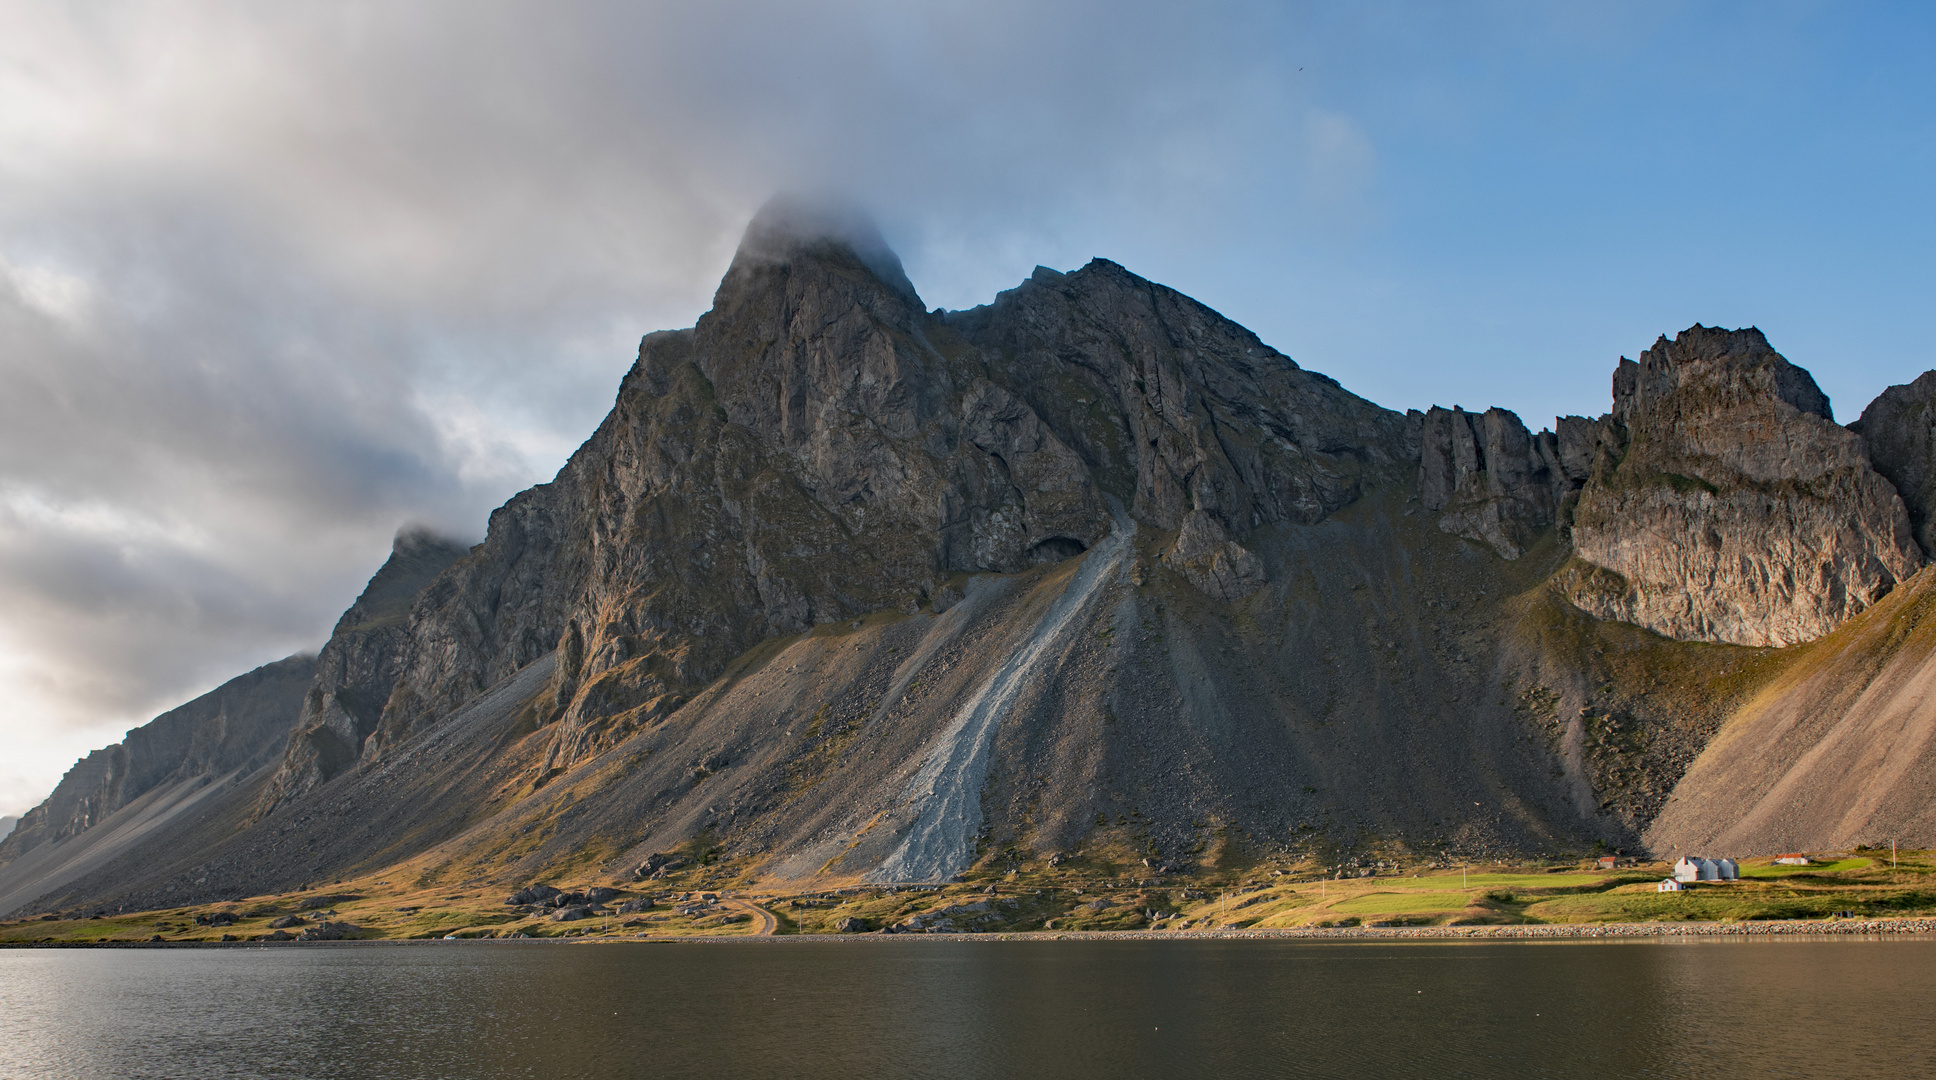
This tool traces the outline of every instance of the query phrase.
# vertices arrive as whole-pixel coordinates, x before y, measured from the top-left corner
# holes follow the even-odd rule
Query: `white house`
[[[1681,882],[1734,880],[1739,878],[1738,864],[1731,859],[1712,860],[1697,856],[1683,856],[1674,864],[1672,872],[1675,879]]]
[[[1657,892],[1672,892],[1685,891],[1684,885],[1678,880],[1674,878],[1668,878],[1658,883],[1657,888]]]
[[[1772,861],[1778,865],[1792,865],[1797,866],[1810,865],[1810,860],[1805,856],[1798,854],[1783,854]]]

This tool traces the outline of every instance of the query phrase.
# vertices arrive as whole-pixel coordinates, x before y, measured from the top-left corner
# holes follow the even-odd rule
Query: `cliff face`
[[[1442,530],[1486,543],[1502,558],[1517,559],[1540,532],[1554,522],[1557,508],[1569,489],[1569,475],[1559,456],[1557,439],[1550,430],[1533,437],[1514,413],[1495,407],[1475,416],[1458,407],[1448,410],[1435,406],[1423,416],[1421,426],[1420,496],[1426,510],[1438,512]]]
[[[405,529],[394,538],[392,554],[338,622],[316,660],[314,680],[304,697],[280,765],[260,799],[258,816],[336,776],[358,759],[369,736],[373,734],[395,683],[397,671],[410,640],[408,618],[411,605],[430,582],[468,552],[468,547],[418,529]]]
[[[1632,622],[1674,638],[1763,646],[1794,644],[1820,636],[1873,603],[1923,564],[1906,512],[1892,485],[1871,467],[1860,437],[1834,424],[1827,400],[1808,374],[1773,351],[1758,330],[1725,331],[1697,326],[1621,365],[1615,375],[1613,411],[1600,439],[1598,461],[1580,496],[1570,531],[1577,555],[1596,569],[1574,574],[1567,591],[1572,602],[1599,618]]]
[[[0,842],[0,866],[11,862],[40,845],[76,836],[161,784],[217,776],[258,767],[271,760],[293,722],[314,671],[315,658],[299,655],[258,668],[127,733],[123,741],[90,754],[72,767],[46,801],[22,816],[14,831]]]
[[[1930,371],[1908,384],[1887,387],[1849,428],[1861,436],[1876,470],[1890,481],[1904,501],[1914,535],[1926,557],[1936,552],[1936,371]]]

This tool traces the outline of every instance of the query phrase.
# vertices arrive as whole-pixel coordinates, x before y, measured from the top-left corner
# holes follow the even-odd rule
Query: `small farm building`
[[[1683,882],[1735,880],[1739,879],[1739,868],[1735,860],[1725,858],[1716,860],[1695,856],[1684,856],[1674,864],[1672,872],[1675,879]]]

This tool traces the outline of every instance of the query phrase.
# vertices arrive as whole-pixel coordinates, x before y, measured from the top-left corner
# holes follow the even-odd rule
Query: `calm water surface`
[[[1522,1077],[1936,1077],[1936,940],[1695,941],[1618,943],[932,942],[557,945],[453,942],[424,946],[0,951],[0,1078],[400,1078],[595,1077],[819,1078]]]

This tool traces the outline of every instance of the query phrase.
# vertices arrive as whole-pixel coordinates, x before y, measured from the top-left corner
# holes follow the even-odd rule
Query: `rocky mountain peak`
[[[391,554],[337,624],[314,664],[313,677],[283,752],[283,760],[258,802],[255,813],[259,816],[335,777],[356,761],[376,727],[411,636],[408,618],[412,606],[431,581],[470,552],[469,545],[443,537],[422,526],[406,526],[395,535]]]
[[[1614,411],[1600,438],[1598,460],[1576,508],[1572,533],[1577,555],[1607,573],[1580,577],[1570,595],[1574,602],[1594,616],[1636,623],[1671,637],[1749,645],[1786,645],[1819,637],[1877,600],[1923,564],[1902,502],[1891,484],[1872,468],[1860,436],[1833,423],[1829,402],[1808,373],[1777,354],[1757,329],[1730,331],[1696,325],[1671,340],[1663,337],[1637,361],[1622,359],[1613,379]]]
[[[1614,377],[1614,416],[1626,424],[1695,395],[1705,407],[1707,400],[1699,391],[1730,396],[1737,403],[1758,399],[1782,402],[1803,413],[1834,421],[1829,400],[1806,370],[1790,363],[1770,346],[1762,332],[1752,327],[1732,331],[1698,324],[1670,339],[1664,335],[1636,361],[1622,359]]]
[[[390,556],[366,585],[365,589],[340,619],[333,636],[379,621],[401,621],[418,592],[443,569],[468,552],[469,545],[443,536],[422,525],[405,525],[394,537]]]
[[[858,262],[899,297],[920,309],[921,301],[897,254],[891,249],[868,213],[849,201],[833,195],[783,194],[771,198],[750,221],[724,281],[722,291],[757,275],[760,269],[816,259],[840,262],[844,256]]]

